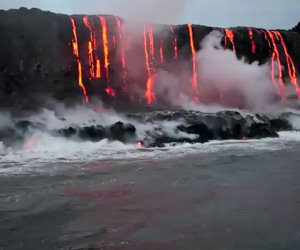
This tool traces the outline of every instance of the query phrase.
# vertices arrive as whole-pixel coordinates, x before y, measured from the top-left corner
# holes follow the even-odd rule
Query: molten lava
[[[278,39],[279,40],[280,40],[282,47],[283,47],[286,58],[286,62],[287,62],[289,76],[292,83],[295,87],[295,88],[298,98],[300,98],[300,89],[297,81],[296,68],[294,63],[287,49],[287,47],[283,38],[280,32],[278,31],[273,31],[273,33],[275,33]]]
[[[163,50],[164,42],[165,41],[161,40],[160,53],[160,59],[162,64],[164,61],[164,55]]]
[[[107,94],[115,98],[116,97],[116,93],[115,92],[111,87],[107,87],[105,90]]]
[[[272,80],[275,86],[278,84],[275,85],[275,60],[277,60],[278,72],[278,80],[280,85],[280,89],[277,88],[278,93],[281,97],[281,99],[284,99],[285,97],[285,86],[283,82],[283,78],[282,67],[280,59],[280,55],[277,47],[275,39],[272,32],[271,31],[267,31],[268,35],[270,38],[273,46],[272,61]]]
[[[156,97],[154,92],[152,91],[153,89],[154,84],[157,74],[155,74],[157,73],[153,74],[148,77],[147,84],[146,96],[148,101],[147,102],[148,106],[149,105],[154,101],[156,101]]]
[[[84,16],[83,21],[85,25],[88,29],[90,33],[90,40],[88,44],[88,55],[89,59],[90,75],[93,79],[95,76],[95,71],[96,67],[94,61],[94,52],[96,49],[97,44],[92,27],[91,26],[87,17],[85,17]]]
[[[125,50],[123,44],[123,36],[124,34],[121,25],[121,20],[118,18],[116,18],[116,21],[118,30],[119,38],[121,46],[121,59],[123,74],[123,86],[122,86],[125,91],[127,87],[127,76],[126,65]]]
[[[153,30],[151,26],[149,26],[149,38],[150,52],[152,60],[153,62],[155,59],[155,54],[154,43],[154,39]]]
[[[177,59],[178,55],[178,51],[177,40],[174,30],[173,26],[171,24],[170,28],[172,33],[173,33],[174,37],[173,43],[174,53],[174,59]]]
[[[197,101],[198,101],[198,94],[199,96],[197,81],[198,83],[198,78],[196,64],[196,55],[194,41],[193,28],[191,24],[188,24],[189,35],[190,39],[190,47],[192,56],[193,66],[192,86],[193,87],[194,95],[194,100]]]
[[[256,47],[255,42],[253,36],[253,29],[251,28],[247,29],[249,30],[249,36],[251,43],[251,50],[254,55],[256,51]]]
[[[151,67],[150,67],[148,50],[147,35],[146,27],[144,25],[144,45],[145,61],[148,77],[148,79],[146,85],[146,91],[145,95],[147,99],[147,104],[149,105],[154,101],[156,101],[156,97],[154,91],[153,93],[153,88],[156,77],[156,74],[153,74]],[[150,52],[151,50],[151,44],[150,46]],[[151,38],[151,35],[150,36]]]
[[[104,67],[106,70],[106,74],[107,80],[109,83],[109,54],[108,39],[107,28],[106,19],[104,17],[100,16],[100,20],[102,29],[102,39],[104,55]]]
[[[96,68],[96,78],[101,78],[101,63],[100,59],[97,59]]]
[[[225,29],[225,39],[227,44],[227,38],[228,38],[232,45],[233,52],[236,53],[236,49],[234,39],[234,33],[233,31],[229,29]]]
[[[88,104],[89,100],[82,78],[82,65],[79,58],[79,48],[78,43],[77,30],[75,22],[73,18],[70,18],[71,24],[72,24],[73,40],[72,38],[73,54],[76,56],[78,68],[78,85],[82,88],[85,98],[85,100]]]

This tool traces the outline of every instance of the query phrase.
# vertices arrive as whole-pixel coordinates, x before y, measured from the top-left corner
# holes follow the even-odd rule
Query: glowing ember
[[[138,140],[137,145],[138,148],[142,148],[143,146],[143,142],[139,141]]]
[[[123,44],[123,32],[121,26],[121,21],[118,17],[116,20],[118,31],[120,41],[121,45],[121,58],[123,74],[123,89],[126,90],[127,78],[126,64],[125,51]]]
[[[251,50],[254,55],[256,51],[256,49],[255,42],[253,36],[253,29],[251,28],[247,29],[249,30],[249,35],[251,42]]]
[[[178,55],[178,54],[177,39],[175,35],[174,29],[173,26],[170,26],[170,28],[174,36],[173,44],[174,52],[174,59],[177,59]]]
[[[194,98],[195,101],[199,101],[198,98],[199,93],[198,92],[198,84],[197,86],[198,78],[196,66],[196,55],[194,43],[193,28],[191,24],[188,24],[189,35],[190,39],[190,46],[192,55],[193,65],[193,70],[192,85],[195,97]]]
[[[104,17],[100,16],[99,18],[100,18],[102,29],[102,34],[104,57],[104,68],[106,69],[106,73],[107,81],[109,81],[109,56],[108,39],[107,30],[106,19]]]
[[[164,61],[164,57],[163,50],[164,41],[162,39],[161,44],[160,51],[160,55],[161,63],[165,62]]]
[[[107,94],[115,98],[116,97],[116,93],[115,92],[111,87],[107,87],[105,90]]]
[[[277,38],[279,39],[284,50],[284,51],[286,58],[288,69],[289,76],[291,81],[295,87],[298,98],[300,98],[300,89],[297,81],[296,68],[294,63],[289,53],[288,52],[287,47],[283,38],[280,32],[278,31],[274,31],[273,33],[277,34]]]
[[[227,41],[227,37],[228,38],[232,45],[233,52],[236,53],[236,49],[234,39],[234,33],[233,31],[229,29],[225,29],[225,33],[226,39]]]
[[[267,31],[268,34],[271,40],[273,46],[272,63],[272,80],[274,84],[275,82],[275,67],[274,63],[275,59],[277,59],[278,71],[278,78],[280,86],[281,89],[278,89],[278,93],[281,97],[283,100],[285,97],[285,87],[283,83],[283,78],[282,69],[279,52],[277,47],[275,39],[272,32],[271,31]]]
[[[77,30],[75,22],[73,18],[70,18],[71,23],[72,25],[73,37],[72,41],[73,49],[73,53],[76,57],[77,58],[78,72],[78,84],[82,89],[85,97],[85,101],[88,102],[89,102],[89,99],[87,94],[86,89],[83,83],[82,76],[82,66],[79,57],[79,49],[78,45]]]

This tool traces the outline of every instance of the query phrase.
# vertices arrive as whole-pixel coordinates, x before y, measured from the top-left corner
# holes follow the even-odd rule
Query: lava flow
[[[175,34],[173,26],[171,24],[170,28],[172,33],[173,33],[174,37],[173,43],[174,53],[174,59],[177,59],[178,55],[178,54],[177,39]]]
[[[85,97],[85,101],[88,102],[89,102],[89,100],[82,78],[82,65],[79,58],[79,48],[78,43],[77,30],[75,22],[73,18],[70,18],[71,23],[72,25],[73,37],[72,42],[73,50],[73,54],[76,56],[78,68],[78,84],[82,89]]]
[[[123,44],[123,31],[121,25],[121,20],[118,18],[116,18],[117,27],[119,36],[120,43],[121,45],[121,59],[123,74],[123,86],[122,86],[125,91],[127,87],[127,85],[126,87],[127,81],[127,76],[126,65],[125,50]]]
[[[165,41],[161,40],[160,53],[160,59],[162,64],[164,61],[164,55],[163,50],[164,42]]]
[[[277,60],[278,72],[278,78],[280,86],[281,89],[278,89],[277,87],[278,93],[281,97],[281,99],[284,99],[285,97],[285,86],[283,82],[283,78],[282,67],[280,59],[280,55],[277,47],[275,39],[272,32],[270,31],[266,31],[271,40],[273,47],[272,60],[271,58],[272,68],[272,80],[275,86],[278,84],[275,85],[275,59]]]
[[[148,77],[147,83],[146,86],[146,91],[145,95],[147,98],[147,104],[150,105],[154,100],[155,102],[156,98],[154,91],[153,93],[153,87],[156,76],[156,74],[152,74],[149,61],[148,46],[147,39],[147,35],[146,28],[144,25],[144,46],[145,60]],[[151,50],[151,44],[150,46],[150,52]]]
[[[292,83],[295,87],[298,98],[300,98],[300,89],[297,81],[296,68],[294,63],[289,53],[288,52],[287,47],[283,38],[280,32],[278,31],[273,31],[274,35],[275,33],[278,39],[279,39],[284,50],[284,52],[286,57],[286,61],[287,63],[289,76]]]
[[[236,53],[236,49],[234,39],[234,33],[233,31],[229,29],[225,29],[225,40],[226,42],[225,43],[227,48],[227,38],[229,39],[232,45],[233,52]]]
[[[248,29],[249,33],[249,37],[251,42],[251,50],[253,54],[255,54],[256,50],[255,42],[253,36],[253,29],[251,28]]]
[[[100,16],[100,20],[102,29],[102,39],[104,55],[104,67],[106,70],[106,74],[107,80],[109,83],[109,54],[108,41],[107,28],[106,19],[104,17]]]
[[[189,35],[190,39],[190,45],[192,57],[193,63],[193,70],[192,85],[195,97],[194,98],[195,101],[199,101],[199,95],[197,81],[198,83],[198,78],[196,66],[196,55],[194,42],[193,29],[192,25],[190,24],[188,24]]]
[[[91,26],[87,17],[85,17],[84,16],[83,21],[85,25],[88,29],[90,33],[90,40],[88,44],[89,59],[90,75],[93,79],[95,77],[95,73],[96,67],[94,57],[94,52],[96,48],[97,44],[92,27]]]
[[[115,92],[111,87],[107,87],[105,90],[107,94],[115,98],[116,97],[116,93]]]
[[[149,38],[150,48],[150,52],[152,60],[153,61],[155,60],[155,56],[154,41],[153,30],[151,26],[149,26]]]

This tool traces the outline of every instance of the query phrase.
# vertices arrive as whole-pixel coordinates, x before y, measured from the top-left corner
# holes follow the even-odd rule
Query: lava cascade
[[[78,85],[81,87],[85,97],[85,100],[88,104],[89,100],[86,89],[83,82],[82,77],[82,66],[81,62],[79,58],[79,47],[77,33],[77,28],[75,22],[73,18],[70,18],[70,19],[72,26],[73,38],[72,40],[73,54],[76,56],[78,68]]]
[[[229,39],[230,43],[231,41],[233,52],[236,53],[236,48],[234,40],[234,34],[233,30],[229,29],[226,29],[224,30],[225,34],[225,38],[224,36],[225,41],[225,45],[226,47],[224,48],[227,48],[227,39]]]
[[[175,32],[173,26],[171,25],[170,27],[171,31],[174,36],[173,44],[174,54],[174,59],[177,59],[178,55],[178,51],[177,38],[175,34]]]
[[[294,63],[287,49],[287,47],[283,38],[280,32],[278,31],[273,31],[274,35],[275,33],[278,40],[279,39],[282,46],[284,50],[285,55],[288,69],[289,76],[291,81],[295,88],[298,98],[300,98],[300,89],[298,84],[296,72],[296,68]]]
[[[105,17],[101,16],[99,18],[101,23],[102,31],[102,39],[104,55],[104,67],[106,70],[106,74],[107,80],[109,83],[109,50],[108,41],[107,26]]]
[[[248,29],[249,33],[249,37],[251,42],[251,51],[254,55],[256,51],[256,47],[253,35],[253,29],[251,28]]]
[[[196,55],[194,41],[193,28],[191,24],[188,24],[189,35],[190,41],[190,47],[192,56],[193,66],[192,86],[193,87],[194,95],[194,99],[195,101],[199,101],[198,96],[199,96],[198,87],[198,83],[197,85],[198,79],[196,64]]]
[[[96,70],[95,59],[94,61],[95,54],[94,52],[96,48],[97,44],[96,38],[95,38],[93,29],[92,28],[87,17],[85,17],[84,16],[83,21],[85,25],[88,29],[90,33],[90,40],[88,43],[88,47],[89,61],[90,75],[93,79],[94,78],[96,74],[97,76],[96,72],[97,68]]]
[[[148,50],[147,33],[146,26],[144,26],[144,45],[145,61],[148,77],[146,85],[146,91],[145,95],[147,99],[147,104],[149,105],[154,101],[156,101],[156,97],[154,92],[153,91],[154,82],[156,77],[156,73],[153,74],[153,70],[150,66],[150,60]],[[149,32],[150,42],[149,48],[150,46],[150,54],[152,50],[151,48],[153,44],[153,42],[151,45],[151,32],[152,28],[151,27]],[[154,46],[153,48],[153,55],[154,53]]]
[[[126,90],[127,88],[127,77],[126,64],[125,51],[123,41],[124,43],[124,32],[123,32],[121,24],[121,20],[118,18],[117,17],[116,21],[119,37],[121,49],[121,59],[123,74],[123,90]]]
[[[164,51],[163,50],[164,42],[165,41],[161,40],[160,53],[160,59],[162,64],[164,61]]]
[[[274,84],[277,88],[278,93],[281,97],[281,99],[284,99],[285,97],[285,86],[283,82],[283,77],[282,68],[279,51],[275,40],[273,32],[268,30],[266,31],[271,41],[272,47],[273,45],[273,50],[271,58],[272,69],[271,74],[272,80]],[[277,61],[278,71],[278,79],[280,86],[279,88],[277,84],[276,85],[275,74],[275,60]]]

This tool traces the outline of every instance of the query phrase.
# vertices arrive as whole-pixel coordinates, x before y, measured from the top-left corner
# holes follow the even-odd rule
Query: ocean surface
[[[0,146],[0,250],[26,249],[30,250],[55,249],[157,249],[254,250],[300,249],[300,132],[281,132],[280,138],[272,139],[235,141],[215,141],[204,144],[191,144],[171,145],[161,149],[144,149],[118,143],[111,143],[104,141],[98,143],[84,142],[68,142],[61,139],[42,135],[38,135],[34,144],[27,149],[13,151]]]

